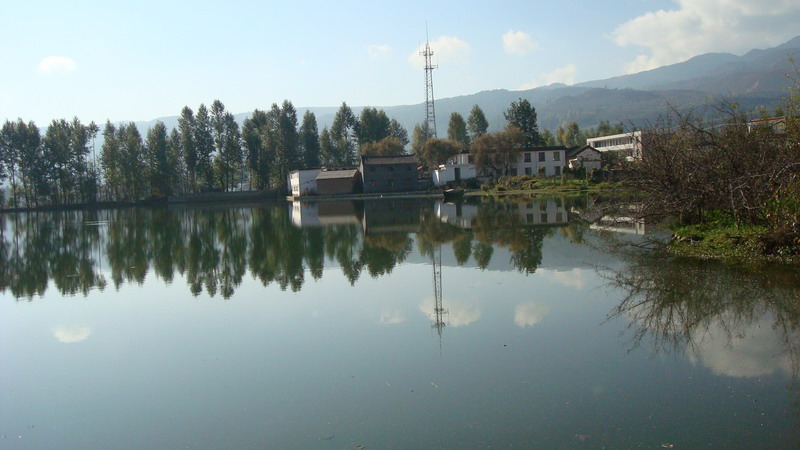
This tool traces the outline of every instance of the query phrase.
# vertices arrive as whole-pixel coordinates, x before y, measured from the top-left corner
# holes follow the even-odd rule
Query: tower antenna
[[[434,100],[433,84],[432,73],[433,69],[438,68],[438,64],[436,65],[432,64],[431,59],[433,52],[430,48],[427,25],[426,22],[426,42],[424,50],[419,53],[425,58],[425,63],[426,97],[425,105],[426,107],[426,122],[428,130],[428,137],[437,137]]]

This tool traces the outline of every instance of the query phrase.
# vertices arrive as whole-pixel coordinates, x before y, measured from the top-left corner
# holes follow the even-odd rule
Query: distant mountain
[[[553,130],[564,122],[575,121],[582,127],[594,127],[602,120],[629,125],[642,125],[664,113],[671,107],[682,109],[693,108],[704,112],[713,110],[712,106],[724,99],[738,103],[747,111],[754,111],[760,107],[772,109],[782,102],[791,81],[786,76],[794,71],[789,62],[789,55],[797,55],[800,59],[800,36],[774,48],[751,51],[742,56],[725,53],[711,53],[700,55],[683,62],[640,73],[581,83],[571,86],[559,84],[522,91],[494,90],[456,97],[437,99],[435,103],[438,135],[445,135],[450,115],[457,111],[466,118],[473,105],[478,104],[486,115],[492,130],[501,129],[505,122],[503,113],[512,101],[522,98],[528,99],[536,109],[540,128]],[[410,135],[414,126],[425,119],[424,103],[412,105],[392,106],[369,105],[381,108],[407,128]],[[308,109],[315,113],[320,129],[331,124],[338,107],[305,107],[297,106],[299,117]],[[168,127],[177,126],[177,116],[160,118]],[[144,131],[156,121],[136,123]],[[239,121],[243,121],[250,113],[236,114]],[[363,108],[351,106],[357,115]]]

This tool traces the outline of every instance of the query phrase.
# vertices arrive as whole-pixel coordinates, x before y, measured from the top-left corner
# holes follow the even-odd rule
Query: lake
[[[653,235],[649,226],[629,220],[610,220],[602,199],[583,196],[447,202],[428,199],[391,199],[360,202],[281,203],[238,206],[148,208],[3,214],[0,223],[0,448],[334,448],[699,448],[791,448],[800,442],[800,392],[797,381],[800,358],[800,276],[797,269],[781,267],[729,268],[715,263],[676,259],[644,249]]]

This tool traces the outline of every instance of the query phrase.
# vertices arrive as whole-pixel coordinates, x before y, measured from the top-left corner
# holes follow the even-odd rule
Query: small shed
[[[322,169],[316,168],[312,169],[294,170],[289,173],[288,178],[289,191],[292,196],[311,195],[316,194],[317,189],[316,178]]]
[[[324,170],[320,171],[316,178],[317,192],[320,195],[340,195],[351,194],[359,192],[361,183],[361,178],[358,169],[341,169],[337,170]]]

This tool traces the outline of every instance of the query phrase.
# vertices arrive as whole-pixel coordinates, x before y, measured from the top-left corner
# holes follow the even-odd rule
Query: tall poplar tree
[[[509,125],[513,125],[521,131],[523,135],[523,148],[529,150],[541,144],[541,137],[538,130],[537,118],[537,114],[534,108],[527,99],[520,98],[518,101],[511,102],[510,108],[503,114]]]
[[[449,140],[457,142],[461,144],[463,149],[467,149],[470,143],[470,139],[467,130],[467,126],[462,115],[457,112],[453,112],[451,115],[448,126],[447,135]]]
[[[390,137],[396,138],[405,146],[409,144],[409,137],[408,132],[396,119],[391,119],[390,124]]]
[[[485,135],[488,131],[488,122],[482,109],[477,104],[472,107],[467,120],[470,137],[473,142],[480,136]]]
[[[384,111],[373,107],[366,107],[360,113],[356,129],[358,140],[359,150],[363,152],[364,145],[368,143],[375,143],[390,136],[391,128],[391,124],[390,120]]]
[[[303,160],[303,165],[306,169],[320,166],[320,140],[316,118],[314,113],[306,109],[300,129],[300,138]]]
[[[320,134],[320,158],[322,165],[327,166],[331,166],[336,164],[336,152],[328,127],[324,127]]]
[[[204,190],[211,190],[214,185],[213,167],[214,143],[212,122],[207,107],[202,103],[198,108],[195,118],[194,137],[197,154],[197,170],[198,182],[202,183]]]
[[[242,131],[243,139],[247,154],[247,163],[250,174],[251,186],[255,185],[256,189],[265,189],[269,188],[270,166],[271,160],[267,143],[268,137],[271,132],[269,128],[270,117],[268,113],[264,111],[256,109],[250,117],[244,121]]]
[[[166,127],[163,122],[157,121],[155,125],[148,130],[146,141],[146,162],[145,166],[150,192],[150,196],[158,198],[164,198],[172,194],[172,189],[174,182],[174,177],[175,166],[170,156],[168,137]]]
[[[181,154],[186,170],[186,177],[188,181],[188,192],[195,192],[197,185],[198,157],[197,148],[195,142],[195,120],[193,111],[186,105],[182,110],[178,123],[181,147]]]
[[[331,139],[335,150],[334,159],[334,164],[346,166],[354,164],[355,160],[355,146],[357,138],[357,132],[358,122],[351,109],[344,101],[335,115],[330,131]]]

